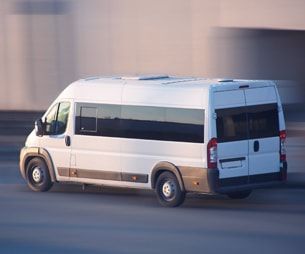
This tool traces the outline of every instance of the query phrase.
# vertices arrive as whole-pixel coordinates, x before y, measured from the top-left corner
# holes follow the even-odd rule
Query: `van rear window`
[[[217,117],[217,136],[218,142],[227,142],[250,139],[254,139],[271,137],[278,136],[279,130],[279,125],[277,105],[276,103],[272,104],[267,104],[233,108],[223,109],[216,109]]]
[[[248,115],[249,133],[250,139],[265,138],[269,137],[278,136],[279,134],[279,122],[278,115],[277,104],[269,104],[267,105],[261,105],[254,107],[249,108],[248,111]]]
[[[247,139],[248,135],[247,130],[247,115],[243,108],[231,108],[229,109],[224,109],[216,110],[217,116],[217,136],[218,142],[226,142],[242,140]]]

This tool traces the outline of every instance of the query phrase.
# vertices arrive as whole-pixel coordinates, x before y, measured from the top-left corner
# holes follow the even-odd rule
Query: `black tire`
[[[252,190],[246,190],[242,191],[238,191],[236,192],[227,193],[227,196],[232,199],[244,199],[248,197],[249,197],[250,193],[251,195]]]
[[[37,157],[30,160],[26,167],[26,178],[28,186],[34,191],[38,191],[43,192],[47,191],[52,187],[53,183],[50,176],[48,167],[43,159]]]
[[[175,207],[180,205],[184,202],[185,198],[185,192],[181,190],[179,183],[175,175],[170,172],[166,171],[161,174],[160,175],[157,180],[155,192],[156,192],[157,198],[160,204],[166,207]]]

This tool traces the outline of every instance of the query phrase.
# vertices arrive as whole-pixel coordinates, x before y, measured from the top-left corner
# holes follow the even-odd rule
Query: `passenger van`
[[[48,191],[55,182],[76,182],[85,185],[95,185],[147,189],[153,189],[160,203],[165,206],[177,206],[183,203],[186,193],[225,194],[234,199],[247,198],[253,189],[270,186],[286,181],[287,167],[285,148],[286,133],[282,106],[275,83],[271,81],[239,80],[214,80],[199,78],[182,78],[163,76],[141,76],[139,77],[97,77],[84,79],[74,82],[65,89],[52,104],[43,117],[35,122],[35,128],[28,137],[20,155],[20,170],[29,187],[35,191]]]

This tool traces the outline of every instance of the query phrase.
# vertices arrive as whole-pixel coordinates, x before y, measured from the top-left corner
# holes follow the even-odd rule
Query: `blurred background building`
[[[76,0],[0,0],[0,111],[17,110],[36,111],[45,110],[62,89],[73,81],[83,77],[101,75],[167,74],[171,75],[256,79],[272,79],[277,80],[284,105],[302,109],[305,99],[305,25],[305,0],[259,0],[253,1],[233,0]]]

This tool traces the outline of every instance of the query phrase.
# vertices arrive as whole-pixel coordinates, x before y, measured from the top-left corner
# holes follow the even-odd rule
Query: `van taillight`
[[[217,167],[217,139],[215,138],[213,138],[208,142],[207,147],[207,160],[208,168],[212,169],[216,169]]]
[[[281,130],[279,135],[280,139],[280,161],[282,162],[286,161],[286,132],[285,130]]]

